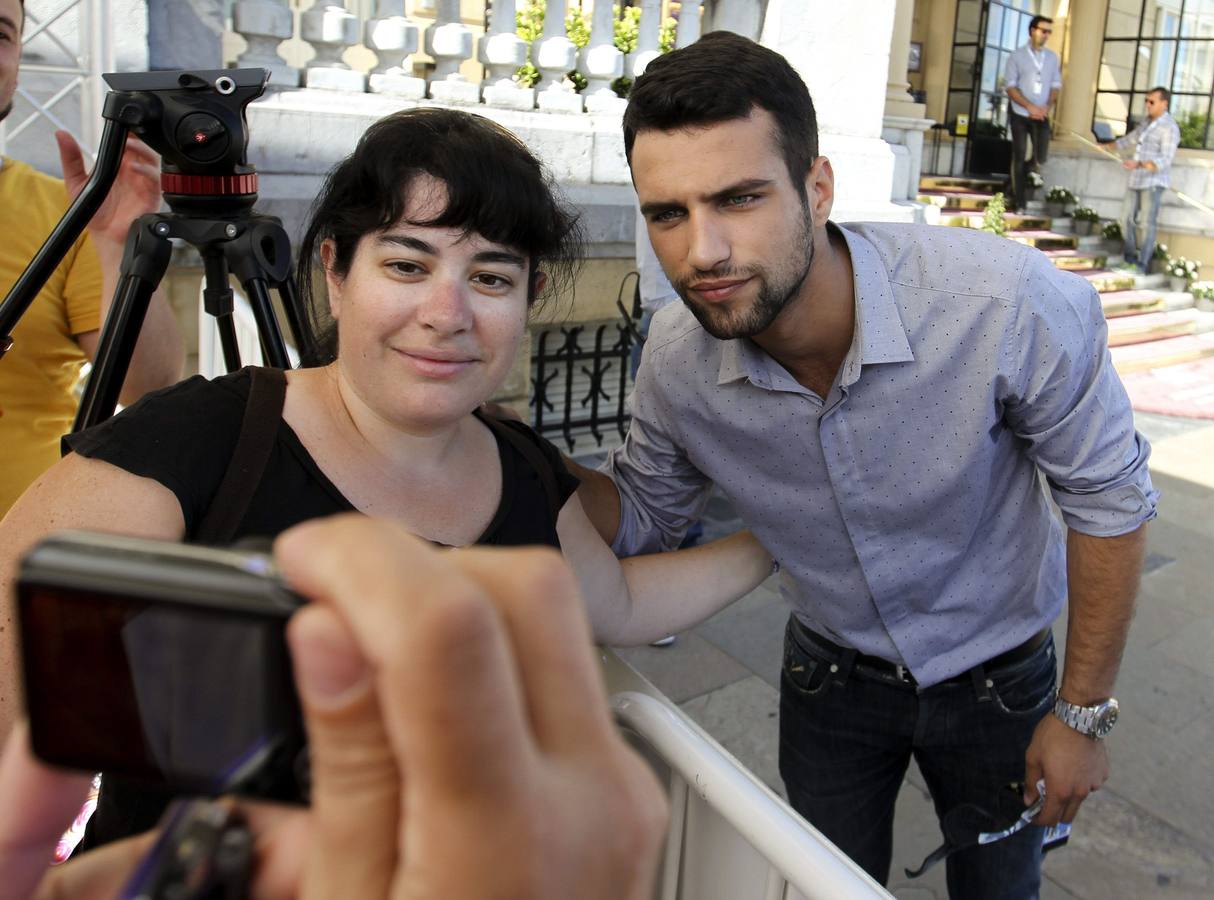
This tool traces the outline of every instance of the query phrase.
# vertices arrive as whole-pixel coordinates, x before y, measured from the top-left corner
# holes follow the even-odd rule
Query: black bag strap
[[[539,478],[547,499],[552,522],[556,523],[561,507],[561,501],[555,471],[552,463],[539,449],[535,444],[525,438],[516,430],[490,415],[479,416],[493,432],[504,440],[521,455],[537,474]]]
[[[238,439],[225,474],[193,537],[196,542],[210,544],[229,544],[246,512],[263,474],[281,422],[286,388],[285,374],[280,368],[252,367],[251,372],[251,385]]]

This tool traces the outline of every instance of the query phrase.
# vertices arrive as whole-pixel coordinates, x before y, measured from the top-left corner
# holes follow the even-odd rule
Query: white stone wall
[[[1079,197],[1082,204],[1092,207],[1104,218],[1122,219],[1126,213],[1128,173],[1115,162],[1087,149],[1072,150],[1053,144],[1050,156],[1042,171],[1046,189],[1056,184],[1071,188]],[[1171,183],[1173,187],[1210,207],[1214,207],[1214,154],[1190,155],[1178,155],[1173,165]],[[1203,212],[1183,202],[1171,191],[1163,196],[1159,218],[1159,229],[1165,231],[1214,237],[1214,215]]]

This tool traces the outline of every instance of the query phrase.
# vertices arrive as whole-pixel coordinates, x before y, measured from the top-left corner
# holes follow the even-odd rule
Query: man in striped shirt
[[[1124,255],[1126,263],[1141,272],[1146,271],[1154,254],[1158,215],[1162,194],[1169,185],[1171,164],[1180,143],[1179,127],[1169,112],[1170,92],[1166,87],[1156,87],[1149,92],[1145,100],[1147,117],[1141,124],[1114,143],[1119,152],[1133,147],[1133,157],[1124,160],[1122,164],[1129,172],[1130,207],[1124,230]],[[1137,241],[1137,231],[1144,205],[1147,209],[1145,230],[1140,254]]]

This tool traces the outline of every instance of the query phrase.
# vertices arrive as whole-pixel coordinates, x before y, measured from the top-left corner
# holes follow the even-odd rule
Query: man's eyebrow
[[[710,194],[699,196],[701,200],[712,203],[721,201],[730,197],[764,188],[773,184],[773,179],[767,178],[750,178],[732,184]],[[659,200],[641,204],[640,211],[647,218],[663,212],[683,209],[683,204],[673,201],[665,201]]]

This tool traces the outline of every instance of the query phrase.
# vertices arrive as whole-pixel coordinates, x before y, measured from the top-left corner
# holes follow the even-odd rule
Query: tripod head
[[[184,215],[230,215],[251,209],[257,198],[257,178],[253,167],[246,162],[248,131],[245,115],[248,103],[262,94],[269,75],[265,69],[239,69],[169,72],[113,73],[102,76],[112,89],[104,101],[103,116],[136,134],[162,157],[162,191],[171,211]]]

